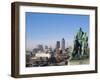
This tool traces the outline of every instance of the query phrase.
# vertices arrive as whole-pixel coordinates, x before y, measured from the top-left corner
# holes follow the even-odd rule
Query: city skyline
[[[62,37],[61,41],[55,41],[55,47],[50,46],[42,44],[38,44],[31,50],[33,51],[35,49],[40,48],[38,49],[43,48],[41,50],[52,48],[50,49],[57,49],[58,48],[63,50],[67,48],[68,47],[65,42],[65,39],[63,38]],[[63,43],[63,41],[64,41],[64,42]]]
[[[26,12],[26,49],[33,50],[31,49],[35,48],[36,45],[41,44],[51,46],[54,48],[56,44],[55,42],[57,41],[61,41],[61,40],[63,37],[66,41],[66,45],[65,43],[66,47],[68,44],[68,46],[73,44],[74,37],[76,33],[80,26],[81,28],[82,26],[83,31],[85,31],[89,37],[89,16],[87,15],[80,15],[64,14],[56,14],[42,13],[38,13]]]

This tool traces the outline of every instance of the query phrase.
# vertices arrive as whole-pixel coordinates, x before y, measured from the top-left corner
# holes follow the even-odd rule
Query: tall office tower
[[[60,48],[60,41],[57,41],[56,44],[56,48]]]
[[[63,51],[65,48],[65,39],[63,37],[61,41],[61,47]]]

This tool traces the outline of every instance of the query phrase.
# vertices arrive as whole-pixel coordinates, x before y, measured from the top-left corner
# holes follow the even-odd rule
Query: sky
[[[54,48],[55,48],[56,44],[56,41],[61,41],[62,38],[64,38],[66,43],[65,45],[67,46],[65,47],[73,45],[74,37],[76,34],[76,33],[79,29],[81,27],[83,31],[87,33],[88,37],[89,35],[89,15],[82,15],[66,14],[55,14],[51,13],[53,14],[47,13],[40,13],[26,12],[25,17],[26,15],[26,49],[31,50],[36,47],[37,47],[38,44],[41,44],[45,46],[46,44],[49,48],[50,46]]]

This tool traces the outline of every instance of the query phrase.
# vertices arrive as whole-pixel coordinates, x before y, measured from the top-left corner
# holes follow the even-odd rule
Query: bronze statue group
[[[89,53],[88,42],[88,38],[87,33],[82,31],[82,28],[80,28],[75,37],[74,42],[74,47],[72,55],[72,59],[80,59],[84,58],[89,57]]]

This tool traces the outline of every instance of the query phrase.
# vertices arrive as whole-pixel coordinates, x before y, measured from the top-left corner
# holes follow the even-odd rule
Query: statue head
[[[80,27],[79,31],[82,31],[82,28]]]

